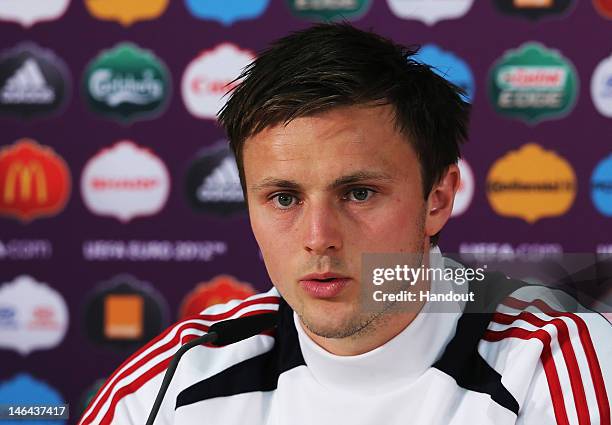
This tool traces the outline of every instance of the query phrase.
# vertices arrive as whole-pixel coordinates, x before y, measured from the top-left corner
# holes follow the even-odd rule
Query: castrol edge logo
[[[116,143],[111,147],[102,150],[86,163],[81,179],[81,191],[84,202],[89,210],[97,215],[114,217],[125,223],[139,216],[147,216],[155,214],[163,208],[169,195],[170,187],[170,179],[168,171],[162,160],[149,149],[141,147],[129,140],[123,140]]]
[[[500,115],[521,120],[529,124],[534,125],[544,120],[559,119],[564,117],[572,111],[578,96],[578,75],[573,64],[558,51],[546,47],[538,42],[528,42],[516,49],[507,51],[494,65],[489,76],[489,97],[493,107]]]
[[[63,210],[68,200],[71,188],[71,180],[69,170],[64,160],[49,147],[40,145],[35,140],[23,138],[11,145],[0,149],[0,215],[19,219],[24,222],[28,222],[37,218],[56,215]]]

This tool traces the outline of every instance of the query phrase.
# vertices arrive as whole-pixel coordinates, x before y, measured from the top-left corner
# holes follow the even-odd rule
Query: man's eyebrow
[[[250,190],[255,191],[260,191],[265,189],[274,188],[280,188],[298,191],[302,187],[297,183],[290,180],[267,177],[257,184],[250,186]]]
[[[364,181],[388,181],[393,179],[389,174],[381,172],[363,171],[358,171],[347,175],[343,176],[337,179],[330,185],[329,184],[329,189],[335,189],[340,187],[363,182]]]
[[[348,175],[342,176],[338,178],[328,186],[328,189],[336,189],[341,187],[366,181],[387,181],[392,180],[391,176],[385,173],[380,172],[362,171],[358,171]],[[297,191],[301,190],[301,184],[291,180],[269,177],[264,179],[259,183],[250,186],[250,190],[255,191],[259,191],[271,188],[278,188]]]

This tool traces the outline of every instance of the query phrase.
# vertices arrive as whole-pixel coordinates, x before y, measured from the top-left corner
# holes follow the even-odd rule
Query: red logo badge
[[[0,215],[12,217],[28,222],[36,218],[55,215],[62,211],[68,200],[71,188],[71,182],[69,170],[64,160],[49,147],[40,145],[32,139],[21,139],[12,145],[0,150]]]
[[[596,10],[604,17],[608,19],[612,19],[612,0],[593,0],[594,5]]]
[[[244,282],[240,282],[233,277],[228,275],[218,275],[210,281],[201,283],[185,297],[180,308],[180,315],[179,319],[181,319],[198,314],[206,308],[212,305],[223,303],[236,299],[244,299],[257,293],[250,284]]]

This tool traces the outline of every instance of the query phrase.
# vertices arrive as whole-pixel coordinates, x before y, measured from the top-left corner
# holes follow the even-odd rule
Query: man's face
[[[314,116],[295,119],[286,126],[280,125],[269,127],[246,141],[243,156],[251,225],[273,283],[307,328],[316,335],[329,338],[342,338],[351,336],[366,328],[381,312],[360,312],[361,253],[388,252],[423,253],[429,242],[424,233],[425,208],[419,163],[413,148],[394,126],[391,106],[352,106],[337,108]]]

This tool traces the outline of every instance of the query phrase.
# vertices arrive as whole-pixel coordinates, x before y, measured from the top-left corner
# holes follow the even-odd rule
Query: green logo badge
[[[161,114],[167,103],[170,96],[170,80],[167,68],[151,51],[142,49],[132,43],[122,43],[109,50],[103,51],[87,66],[84,77],[84,91],[88,105],[95,112],[110,118],[118,119],[124,123],[153,118]]]
[[[369,9],[371,0],[287,0],[288,5],[294,15],[307,20],[321,21],[342,20],[355,20],[361,18]]]
[[[569,113],[575,104],[578,93],[578,79],[576,71],[572,63],[555,50],[549,49],[538,43],[531,42],[523,45],[516,50],[507,51],[504,56],[495,63],[489,75],[489,96],[495,110],[502,115],[523,120],[531,124],[535,124],[541,121],[561,118]]]

